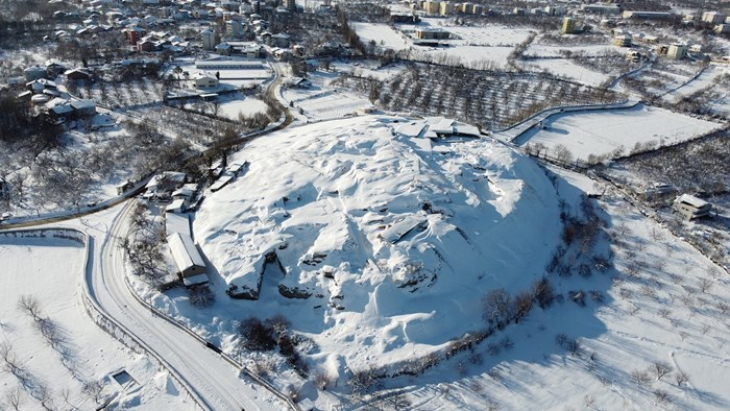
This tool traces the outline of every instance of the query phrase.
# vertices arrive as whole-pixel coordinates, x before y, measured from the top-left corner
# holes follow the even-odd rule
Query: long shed
[[[182,279],[185,285],[188,286],[207,282],[206,269],[205,263],[192,239],[188,236],[176,232],[167,237],[168,244],[174,261],[177,267],[178,274]]]

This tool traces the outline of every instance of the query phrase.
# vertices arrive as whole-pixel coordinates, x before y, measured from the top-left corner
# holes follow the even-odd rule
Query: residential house
[[[55,82],[44,78],[39,79],[35,80],[26,83],[26,88],[31,91],[35,94],[40,94],[44,92],[44,90],[48,89],[53,90],[57,90],[57,86]]]
[[[206,88],[214,88],[219,85],[219,81],[217,77],[208,73],[204,72],[196,73],[192,78],[197,89]]]
[[[724,23],[725,21],[725,16],[715,11],[712,11],[708,12],[704,12],[701,17],[702,21],[707,23],[716,24]]]
[[[673,209],[688,220],[699,218],[709,215],[712,208],[712,205],[708,202],[691,195],[683,194],[674,200]]]
[[[176,266],[178,275],[186,286],[190,286],[208,282],[205,263],[197,247],[189,236],[175,232],[168,237],[167,240],[170,251]]]
[[[73,112],[73,108],[68,100],[63,99],[59,98],[55,98],[47,103],[46,108],[47,106],[48,111],[47,113],[51,121],[56,124],[61,124],[71,119]]]
[[[436,39],[449,39],[451,34],[447,31],[436,29],[417,28],[416,31],[416,38],[419,39],[431,40]]]
[[[67,80],[80,81],[92,81],[92,76],[91,72],[85,69],[78,68],[72,69],[65,72],[64,71],[64,75]]]
[[[687,56],[688,45],[679,43],[674,43],[669,46],[667,53],[667,57],[674,60],[680,60]]]
[[[288,48],[290,45],[291,39],[290,41],[290,36],[287,34],[282,33],[278,33],[271,36],[271,42],[273,46],[281,48]]]
[[[576,22],[574,18],[570,17],[564,17],[561,32],[564,34],[574,34],[576,31]]]
[[[70,103],[71,107],[73,108],[74,118],[78,119],[91,117],[96,114],[96,109],[95,104],[93,100],[85,99],[81,99],[79,100],[72,100]]]
[[[207,28],[201,32],[201,37],[202,41],[203,49],[208,50],[214,50],[216,45],[216,34],[214,30]]]
[[[47,76],[47,72],[45,68],[36,65],[26,68],[23,72],[24,78],[25,76],[26,81],[31,81],[45,78]]]
[[[613,43],[615,46],[622,47],[631,47],[633,43],[633,39],[631,34],[625,33],[621,34],[619,34],[614,37]]]
[[[125,180],[125,181],[117,185],[116,186],[117,195],[121,196],[122,195],[126,192],[130,190],[134,185],[134,182],[131,180]]]

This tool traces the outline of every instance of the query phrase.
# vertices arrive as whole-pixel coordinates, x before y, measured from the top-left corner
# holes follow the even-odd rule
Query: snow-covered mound
[[[193,223],[196,239],[234,296],[260,299],[249,303],[261,317],[281,313],[290,318],[293,328],[312,337],[321,349],[316,356],[344,355],[348,363],[365,364],[375,356],[394,362],[437,347],[481,325],[480,298],[495,287],[524,291],[542,272],[559,236],[559,205],[553,186],[535,163],[499,143],[477,138],[426,138],[444,129],[459,130],[442,119],[410,120],[387,117],[363,117],[300,127],[258,139],[236,154],[228,163],[249,161],[249,169],[222,190],[208,195]]]

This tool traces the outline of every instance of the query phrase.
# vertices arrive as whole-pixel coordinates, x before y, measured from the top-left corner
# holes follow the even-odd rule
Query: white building
[[[243,37],[244,33],[244,26],[242,22],[235,20],[230,20],[226,22],[227,35],[235,38],[239,38]]]
[[[719,24],[724,22],[725,20],[725,16],[715,11],[711,11],[709,12],[704,12],[701,17],[701,21],[709,23],[714,24]]]
[[[708,216],[712,208],[711,204],[692,195],[684,194],[675,199],[673,205],[673,209],[688,220]]]
[[[177,273],[181,278],[186,286],[191,286],[208,282],[205,263],[192,239],[188,236],[175,232],[167,238],[169,248],[177,269]]]
[[[216,40],[216,34],[214,30],[207,28],[201,32],[201,37],[204,50],[214,50],[217,43]]]
[[[193,80],[197,89],[206,88],[214,88],[218,86],[219,82],[217,77],[208,73],[202,72],[193,76]]]
[[[669,46],[667,54],[668,58],[676,60],[680,60],[686,57],[688,46],[685,44],[678,43],[674,43]]]

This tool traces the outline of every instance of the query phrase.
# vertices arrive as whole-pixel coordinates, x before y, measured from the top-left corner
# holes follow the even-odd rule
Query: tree
[[[684,372],[680,371],[675,374],[675,381],[678,387],[680,387],[688,383],[690,379],[688,375]]]
[[[373,105],[380,97],[380,95],[382,90],[382,86],[380,82],[376,80],[371,80],[370,83],[370,87],[368,99]]]
[[[215,302],[215,295],[210,289],[207,285],[201,285],[197,286],[194,286],[189,289],[189,298],[191,305],[197,308],[206,308],[212,306]]]
[[[572,162],[572,154],[566,146],[562,144],[558,144],[553,149],[556,161],[560,163],[565,164]]]
[[[41,315],[41,311],[40,304],[37,298],[33,296],[29,295],[24,295],[20,297],[17,305],[20,310],[26,314],[30,316],[35,320],[39,319]]]
[[[655,375],[657,380],[659,380],[667,374],[672,371],[671,365],[665,362],[658,361],[651,364],[651,369]]]
[[[647,385],[651,383],[651,379],[648,372],[639,370],[633,370],[630,375],[633,382],[639,387]]]
[[[15,411],[19,411],[24,399],[22,391],[17,385],[15,388],[10,390],[6,391],[4,397],[6,405],[10,407]]]
[[[499,329],[504,326],[506,321],[508,321],[511,315],[511,306],[510,302],[511,298],[507,292],[504,289],[500,288],[491,291],[482,298],[483,308],[483,317],[488,323],[496,325]]]
[[[276,341],[273,336],[274,331],[272,327],[268,326],[255,317],[249,317],[241,322],[239,329],[239,333],[242,338],[242,346],[246,349],[254,351],[265,351],[272,350],[276,345]]]
[[[89,381],[83,384],[82,392],[93,400],[95,404],[100,405],[103,401],[103,392],[104,386],[101,380],[95,380],[93,381]]]

